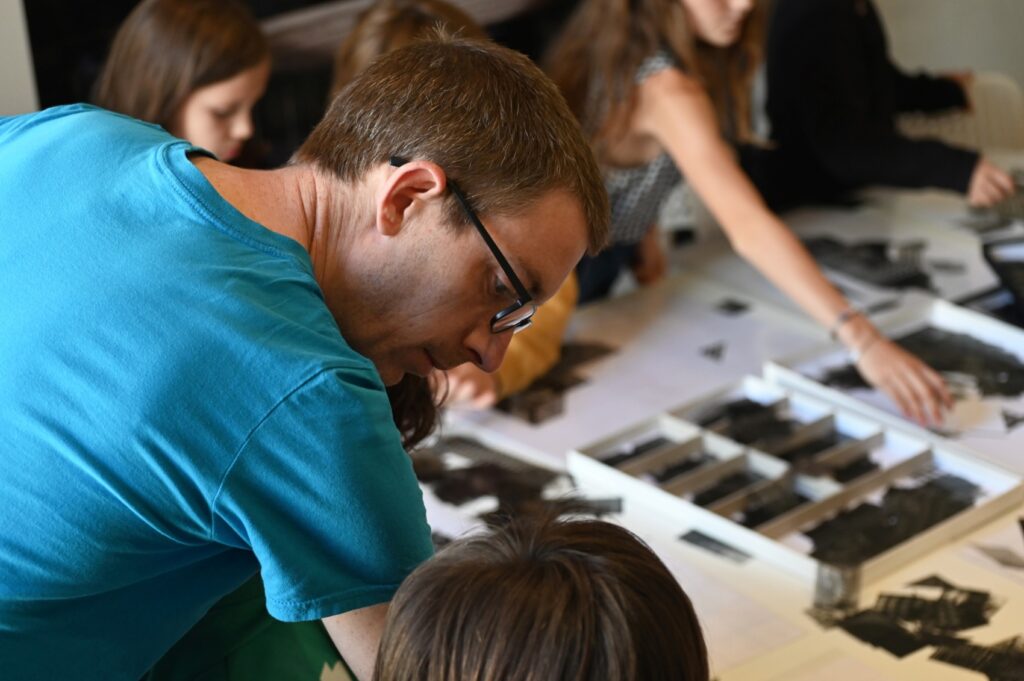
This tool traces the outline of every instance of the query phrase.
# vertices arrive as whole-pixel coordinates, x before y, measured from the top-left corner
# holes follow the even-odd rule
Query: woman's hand
[[[443,406],[460,408],[485,409],[493,406],[498,400],[499,386],[495,374],[485,372],[473,364],[467,362],[444,373],[436,372],[432,377],[432,383],[435,388],[435,396],[439,401],[443,399]]]
[[[905,416],[924,426],[938,426],[943,423],[945,411],[953,406],[953,399],[942,377],[927,365],[896,344],[880,335],[866,343],[858,358],[856,365],[864,380],[893,399]]]
[[[1011,197],[1016,190],[1015,183],[1011,175],[991,163],[984,158],[980,158],[974,170],[970,180],[967,195],[969,204],[973,206],[989,207]]]

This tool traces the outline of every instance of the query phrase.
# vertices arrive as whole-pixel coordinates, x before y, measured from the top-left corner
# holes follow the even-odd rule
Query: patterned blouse
[[[604,179],[611,206],[611,240],[614,245],[627,245],[639,243],[648,230],[655,224],[660,207],[674,186],[682,181],[682,177],[668,153],[662,153],[647,164],[625,168],[604,168]],[[635,79],[637,86],[652,75],[668,68],[678,68],[678,62],[667,51],[660,51],[640,64]]]

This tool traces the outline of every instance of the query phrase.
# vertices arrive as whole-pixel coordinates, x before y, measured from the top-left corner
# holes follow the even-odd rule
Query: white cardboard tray
[[[638,506],[662,519],[678,519],[680,529],[692,527],[753,556],[790,572],[813,584],[820,565],[791,536],[879,494],[893,483],[930,468],[969,480],[981,489],[976,504],[904,542],[869,559],[860,566],[861,583],[871,583],[1019,504],[1024,496],[1020,477],[978,460],[970,452],[952,443],[938,443],[896,423],[882,423],[832,402],[749,377],[735,385],[568,453],[568,470],[582,488],[622,495],[625,504]],[[678,418],[701,408],[742,395],[764,403],[785,399],[798,421],[811,425],[825,419],[839,430],[872,442],[881,468],[842,485],[826,480],[789,475],[787,462],[730,441]],[[753,530],[731,519],[748,494],[736,493],[705,508],[686,501],[682,496],[741,466],[754,466],[765,478],[758,489],[782,480],[793,480],[812,501],[779,516]],[[716,460],[660,487],[639,477],[646,466],[660,465],[673,455],[685,450],[688,434],[691,441],[714,443],[721,455],[711,452]],[[638,456],[617,468],[606,465],[599,459],[624,441],[659,433],[676,444]]]

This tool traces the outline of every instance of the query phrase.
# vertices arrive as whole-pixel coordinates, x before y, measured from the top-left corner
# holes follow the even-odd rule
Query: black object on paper
[[[493,449],[468,436],[440,437],[433,445],[421,448],[412,453],[413,468],[418,480],[430,488],[436,497],[449,504],[460,506],[483,497],[497,498],[498,506],[496,510],[483,516],[484,520],[492,523],[529,513],[555,511],[561,515],[571,514],[600,516],[621,511],[621,499],[588,499],[571,496],[549,499],[544,497],[545,489],[563,475],[517,459]],[[443,455],[450,452],[470,461],[469,465],[447,465]]]
[[[1016,238],[987,242],[982,249],[988,263],[1012,298],[1015,307],[1018,313],[1024,314],[1024,260],[1021,256],[1024,251],[1024,238]],[[1019,202],[1024,205],[1024,196],[1018,190]]]
[[[975,671],[986,675],[990,681],[1024,681],[1024,637],[1018,636],[990,646],[977,645],[967,642],[961,642],[938,647],[931,657],[937,661]]]
[[[697,415],[695,419],[699,426],[723,435],[740,443],[770,452],[772,446],[792,435],[798,425],[795,421],[784,414],[780,414],[781,409],[779,404],[766,405],[749,399],[744,398],[708,408]]]
[[[883,240],[877,240],[848,243],[829,237],[814,237],[803,241],[812,255],[821,265],[875,286],[890,288],[918,287],[928,289],[932,287],[930,279],[921,266],[921,255],[925,247],[924,242],[913,242],[896,244]]]
[[[1024,413],[1012,411],[1007,409],[1002,409],[1001,413],[1007,432],[1015,429],[1022,424],[1024,424]]]
[[[497,409],[533,424],[538,424],[562,413],[564,408],[564,394],[571,389],[587,381],[576,371],[583,366],[613,353],[615,349],[610,345],[594,342],[572,342],[563,344],[559,361],[550,370],[521,392],[507,397],[496,405]]]
[[[716,305],[716,309],[721,313],[728,316],[737,316],[747,312],[751,306],[747,303],[733,298],[724,298]]]
[[[749,560],[751,556],[741,550],[697,530],[691,530],[680,536],[680,539],[694,545],[709,551],[733,562],[741,564]]]
[[[941,475],[930,479],[915,487],[891,487],[886,491],[880,506],[867,502],[845,511],[805,532],[815,545],[812,555],[820,561],[839,566],[856,566],[974,505],[979,489],[971,483],[951,475]]]
[[[906,627],[891,617],[872,610],[865,610],[839,621],[839,626],[853,636],[873,646],[882,648],[896,657],[903,657],[922,649],[926,645]]]
[[[722,358],[726,349],[726,343],[721,341],[700,348],[701,355],[714,361],[721,361]]]
[[[1024,648],[1019,637],[991,646],[977,646],[962,636],[962,632],[989,624],[991,617],[1001,606],[988,592],[958,587],[936,575],[908,585],[909,593],[881,593],[873,607],[844,617],[836,622],[843,630],[870,645],[881,648],[900,659],[925,647],[936,647],[931,658],[987,674],[994,681],[1024,680]]]

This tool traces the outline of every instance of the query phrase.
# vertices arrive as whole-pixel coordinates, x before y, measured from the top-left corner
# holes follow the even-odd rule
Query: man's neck
[[[296,241],[309,253],[316,280],[326,294],[335,294],[348,288],[344,278],[346,256],[355,251],[350,246],[363,222],[372,216],[372,206],[359,206],[356,192],[342,182],[328,178],[308,165],[296,165],[268,171],[257,171],[238,168],[204,157],[193,160],[196,166],[221,196],[248,218],[273,231]]]
[[[311,212],[315,201],[310,190],[305,187],[310,182],[299,168],[289,167],[268,171],[259,171],[237,168],[206,157],[193,159],[194,164],[223,198],[245,216],[271,230],[295,240],[308,250],[312,231]]]

